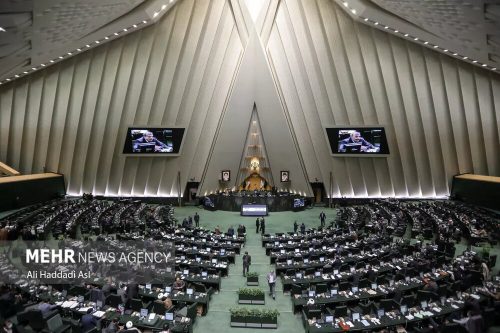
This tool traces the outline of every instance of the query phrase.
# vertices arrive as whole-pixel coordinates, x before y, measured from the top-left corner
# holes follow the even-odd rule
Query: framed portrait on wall
[[[289,171],[280,171],[280,176],[281,182],[289,182],[290,180],[289,175]]]
[[[222,181],[226,182],[230,181],[230,170],[224,170],[221,172],[222,178],[221,176],[222,180]]]

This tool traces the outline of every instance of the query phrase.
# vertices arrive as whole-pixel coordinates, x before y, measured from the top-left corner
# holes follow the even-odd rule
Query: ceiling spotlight
[[[438,45],[434,45],[434,48],[438,48],[439,46]]]
[[[28,72],[26,71],[22,72],[25,74],[28,74]]]
[[[72,53],[70,52],[66,53],[69,55],[72,55]]]
[[[393,31],[396,33],[399,33],[399,31],[397,30]]]
[[[116,32],[113,34],[116,36],[120,35]]]
[[[15,77],[18,78],[19,78],[19,75],[16,74]]]
[[[390,27],[386,26],[385,25],[384,29],[388,29]]]
[[[158,12],[154,12],[153,17],[153,18],[157,17],[159,13]]]
[[[447,52],[448,52],[448,49],[445,49],[442,51]]]
[[[465,60],[469,58],[466,56],[463,57],[464,61]]]
[[[161,10],[165,10],[167,6],[168,5],[162,5]]]
[[[59,59],[63,59],[63,56],[59,56]]]
[[[375,21],[374,25],[378,25],[380,23],[376,22]]]
[[[491,69],[494,71],[496,71],[498,69],[495,67]]]
[[[129,30],[126,28],[124,28],[123,31],[126,32]]]
[[[7,77],[6,81],[10,81],[12,79],[8,78]]]
[[[4,28],[0,27],[0,32],[6,32],[6,30]]]
[[[79,52],[81,52],[81,49],[79,48],[76,50]]]
[[[106,36],[104,39],[107,40],[110,38]]]
[[[477,60],[474,60],[471,62],[476,63],[477,63]]]
[[[427,41],[423,43],[426,45],[429,43]]]
[[[98,44],[101,42],[97,40],[96,39],[95,43]]]
[[[407,33],[403,35],[406,37],[408,37],[410,35]]]
[[[43,67],[47,66],[46,65],[42,63],[41,66]]]
[[[88,44],[85,46],[88,48],[90,48],[90,45]]]
[[[365,18],[364,21],[367,22],[368,20],[368,18]]]
[[[54,60],[50,60],[50,63],[54,63]]]
[[[482,67],[486,67],[488,65],[486,64],[482,64]]]
[[[418,38],[416,37],[413,39],[416,41],[418,41]]]
[[[146,24],[148,22],[145,20],[141,22],[144,24]]]
[[[457,56],[459,54],[457,53],[453,53],[454,56]]]
[[[356,14],[356,9],[352,9],[351,12],[354,14]]]
[[[133,28],[137,28],[137,25],[135,24],[134,23]]]
[[[36,68],[34,67],[30,68],[33,70],[36,70]]]
[[[172,3],[173,1],[174,0],[169,0],[169,3]]]
[[[348,7],[348,3],[347,2],[343,2],[343,5],[346,7]]]

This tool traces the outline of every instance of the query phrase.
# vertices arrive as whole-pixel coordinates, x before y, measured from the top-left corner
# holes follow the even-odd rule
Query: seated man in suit
[[[42,315],[46,315],[47,314],[52,310],[57,308],[57,305],[51,304],[45,301],[43,301],[38,305],[38,309],[41,311]]]
[[[93,309],[88,309],[86,314],[83,316],[82,316],[80,324],[82,328],[82,332],[87,332],[93,329],[97,326],[98,321],[97,320],[92,314]]]
[[[355,131],[350,134],[350,137],[347,138],[340,141],[339,142],[338,151],[341,152],[346,152],[347,150],[347,146],[345,145],[356,144],[361,144],[359,153],[360,152],[365,152],[369,149],[377,149],[376,147],[367,141],[363,138],[362,138],[360,133],[356,131]]]
[[[169,146],[155,138],[152,132],[148,131],[146,131],[141,138],[138,139],[133,142],[133,151],[136,152],[141,152],[141,144],[154,143],[155,145],[154,151],[156,152],[160,151],[171,152],[173,151],[173,147]]]

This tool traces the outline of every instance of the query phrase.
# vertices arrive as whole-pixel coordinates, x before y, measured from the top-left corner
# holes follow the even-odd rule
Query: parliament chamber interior
[[[497,1],[281,0],[8,0],[0,2],[0,333],[48,332],[69,333],[273,332],[500,333],[500,134],[500,36],[500,5]]]

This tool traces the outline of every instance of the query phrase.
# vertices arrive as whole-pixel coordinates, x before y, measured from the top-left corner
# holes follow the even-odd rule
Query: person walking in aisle
[[[270,293],[269,295],[273,297],[274,300],[275,298],[275,293],[276,275],[273,269],[267,274],[267,278],[269,286]]]
[[[263,235],[265,234],[265,222],[264,217],[261,217],[260,226],[262,236]]]
[[[256,233],[259,233],[260,220],[258,217],[256,220]]]
[[[324,228],[326,219],[326,214],[322,211],[319,216],[321,225],[321,228]]]
[[[294,233],[297,233],[298,228],[298,224],[296,220],[294,223]]]
[[[246,277],[246,273],[250,272],[249,271],[249,267],[251,264],[251,257],[248,253],[247,251],[246,251],[242,259],[243,261],[243,276]]]
[[[301,231],[301,234],[304,235],[305,233],[305,227],[306,229],[304,222],[303,222],[300,227]]]

